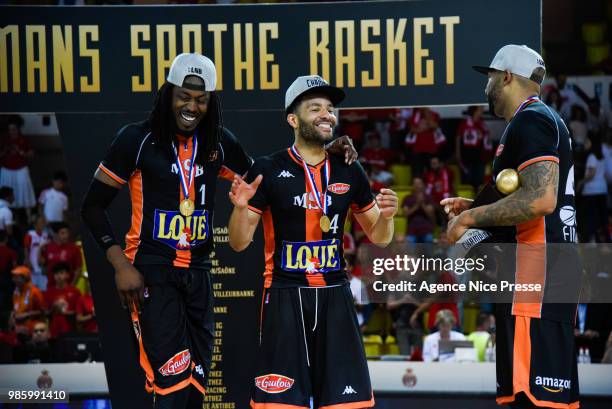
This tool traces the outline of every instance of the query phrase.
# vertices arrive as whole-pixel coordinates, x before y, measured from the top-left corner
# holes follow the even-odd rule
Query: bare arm
[[[355,214],[355,217],[364,230],[369,239],[374,243],[383,247],[389,244],[393,238],[394,228],[393,217],[397,212],[398,202],[397,196],[394,191],[387,189],[381,189],[381,193],[376,196],[377,205],[364,212]]]
[[[263,177],[259,174],[256,179],[250,184],[246,183],[241,177],[235,175],[232,185],[231,190],[229,194],[230,200],[234,206],[230,219],[228,227],[229,233],[229,244],[235,251],[239,252],[247,248],[252,241],[258,223],[261,218],[260,214],[253,211],[248,208],[248,202],[254,195]]]
[[[453,242],[459,239],[468,227],[505,226],[510,226],[520,224],[551,213],[556,208],[559,173],[558,163],[551,161],[541,161],[528,166],[519,172],[521,186],[517,191],[494,203],[467,210],[463,212],[449,223],[449,240]]]

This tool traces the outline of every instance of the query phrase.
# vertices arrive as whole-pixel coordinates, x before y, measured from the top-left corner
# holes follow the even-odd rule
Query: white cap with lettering
[[[332,104],[336,105],[343,101],[345,97],[345,93],[339,88],[332,86],[320,76],[316,75],[310,75],[306,76],[300,76],[290,85],[286,92],[285,99],[285,110],[288,111],[288,110],[298,98],[307,93],[314,92],[316,91],[329,97]]]
[[[167,77],[168,82],[177,86],[193,89],[200,89],[206,91],[215,91],[217,78],[216,69],[212,60],[198,53],[181,53],[173,61]],[[184,81],[187,76],[196,76],[200,78],[204,81],[204,89],[195,86],[191,84],[184,84]]]
[[[491,70],[503,71],[507,71],[531,80],[541,85],[546,71],[545,64],[540,54],[525,45],[519,45],[509,44],[501,48],[496,54],[489,66],[473,66],[473,69],[484,74],[488,74]],[[535,70],[539,68],[544,72],[539,75]]]

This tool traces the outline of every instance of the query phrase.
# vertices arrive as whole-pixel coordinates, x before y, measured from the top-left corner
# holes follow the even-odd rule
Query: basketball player
[[[146,390],[155,393],[155,408],[184,408],[191,388],[197,390],[194,406],[202,407],[202,396],[211,362],[213,335],[213,315],[209,257],[213,244],[211,227],[217,178],[245,174],[253,162],[232,133],[222,126],[221,108],[216,89],[217,74],[213,61],[199,54],[181,54],[174,59],[166,81],[158,92],[153,110],[147,120],[125,126],[120,130],[104,160],[100,163],[82,206],[83,219],[115,270],[115,280],[123,305],[131,310],[133,324],[140,348],[140,363],[146,375]],[[129,186],[132,208],[131,228],[127,234],[125,251],[118,245],[105,211],[125,183]],[[353,149],[345,154],[348,138],[335,144],[346,161],[354,160],[356,153]]]
[[[566,253],[552,246],[544,247],[548,243],[575,243],[575,220],[562,219],[562,212],[574,211],[573,166],[569,131],[560,117],[539,99],[540,90],[545,74],[544,62],[539,54],[526,46],[506,45],[497,52],[490,66],[473,68],[489,76],[486,91],[491,112],[508,122],[493,161],[493,174],[495,178],[502,170],[510,168],[519,172],[520,187],[513,193],[491,204],[469,209],[471,201],[461,198],[442,199],[441,204],[448,207],[450,219],[447,234],[449,241],[456,242],[470,227],[514,226],[517,248],[515,277],[518,283],[534,278],[546,288],[560,285],[579,290],[579,270],[571,253],[571,245]],[[573,332],[576,304],[545,303],[543,290],[535,301],[498,304],[496,313],[497,327],[497,402],[519,408],[547,407],[572,409],[578,407],[579,390]],[[555,282],[561,267],[571,268],[576,264],[576,275],[565,282]],[[540,246],[542,260],[528,250],[529,246]]]
[[[365,171],[358,163],[348,165],[326,154],[324,146],[331,138],[337,120],[333,110],[344,98],[344,92],[330,85],[319,76],[301,76],[286,91],[285,104],[287,122],[293,130],[295,141],[291,147],[256,160],[245,181],[235,176],[230,195],[234,207],[229,226],[230,245],[237,251],[245,249],[251,242],[257,225],[262,220],[264,228],[266,269],[264,273],[265,287],[262,306],[257,370],[251,404],[252,409],[297,408],[310,408],[312,403],[314,408],[371,408],[374,402],[367,365],[344,263],[342,243],[345,219],[350,208],[372,242],[383,246],[388,244],[393,236],[393,217],[397,211],[397,196],[391,189],[383,189],[374,200]]]

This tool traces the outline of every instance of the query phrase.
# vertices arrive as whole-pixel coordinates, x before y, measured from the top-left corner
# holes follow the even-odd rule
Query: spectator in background
[[[462,181],[473,186],[476,191],[483,182],[485,171],[485,164],[491,159],[492,149],[489,130],[482,118],[484,110],[483,106],[470,106],[467,111],[468,115],[459,125],[456,137],[455,150],[456,159],[462,171]]]
[[[588,102],[587,121],[588,136],[591,140],[595,139],[604,140],[607,132],[607,120],[606,116],[601,107],[600,101],[598,97],[590,98]]]
[[[2,141],[0,151],[0,161],[2,168],[0,172],[0,186],[8,186],[13,189],[15,197],[13,208],[25,210],[29,220],[31,213],[31,208],[35,207],[36,201],[27,163],[27,160],[33,157],[33,151],[28,141],[21,133],[21,129],[24,123],[23,118],[18,115],[14,115],[9,118],[8,125],[8,135]]]
[[[12,296],[14,287],[11,275],[11,272],[17,264],[17,260],[18,256],[16,251],[8,246],[7,241],[7,235],[4,230],[0,230],[0,328],[4,328],[7,322],[13,307],[12,302]]]
[[[16,266],[12,271],[12,277],[15,288],[13,294],[13,309],[10,320],[10,326],[14,327],[15,332],[23,339],[27,339],[30,335],[36,321],[43,318],[46,307],[42,293],[31,281],[31,272],[28,266]]]
[[[13,235],[13,231],[14,221],[13,213],[10,207],[14,201],[14,192],[12,188],[7,186],[0,186],[0,230],[4,230],[10,239]]]
[[[446,144],[446,138],[439,127],[439,115],[435,112],[426,107],[415,109],[414,110],[409,122],[410,129],[408,134],[405,139],[406,146],[411,149],[412,155],[413,173],[418,176],[421,176],[424,169],[427,165],[431,156],[439,154],[441,147]]]
[[[447,221],[447,216],[443,208],[440,204],[441,200],[449,197],[454,196],[453,180],[454,176],[452,171],[436,156],[433,156],[430,160],[429,169],[425,172],[424,177],[425,188],[426,194],[430,197],[436,213],[436,223],[439,225],[445,225]]]
[[[86,276],[86,285],[84,293],[78,299],[76,307],[76,320],[82,332],[89,333],[98,333],[98,324],[96,319],[94,303],[90,288],[88,277]],[[83,274],[86,275],[86,272]]]
[[[43,214],[48,223],[62,222],[66,221],[66,212],[68,209],[68,198],[64,192],[65,185],[67,180],[66,173],[59,171],[53,175],[52,186],[42,191],[39,197],[39,214]]]
[[[439,351],[439,342],[442,340],[458,341],[465,340],[465,336],[461,333],[452,330],[456,323],[456,318],[450,310],[439,310],[435,316],[435,326],[437,327],[438,331],[425,337],[423,348],[423,360],[426,362],[439,361],[443,361],[451,359],[453,355],[445,356],[440,356]]]
[[[43,245],[48,242],[49,238],[46,228],[45,218],[38,214],[34,219],[33,229],[29,230],[24,237],[24,264],[30,268],[32,272],[32,281],[37,287],[43,291],[45,291],[47,287],[47,277],[43,273],[42,268],[39,262],[40,250]]]
[[[559,93],[561,97],[561,109],[559,113],[564,121],[568,123],[572,115],[572,107],[575,105],[580,103],[580,99],[574,88],[574,85],[567,82],[567,76],[564,74],[559,74],[555,77],[556,83],[556,88]]]
[[[71,233],[68,224],[60,222],[53,225],[53,240],[43,245],[40,251],[39,263],[45,267],[48,280],[48,286],[54,286],[54,277],[52,273],[56,263],[66,263],[69,268],[69,278],[68,282],[72,285],[80,274],[82,265],[82,259],[80,249],[71,238]]]
[[[467,340],[472,341],[477,352],[477,357],[479,362],[484,362],[485,358],[486,350],[491,340],[491,329],[494,329],[495,319],[492,314],[484,313],[481,312],[477,318],[477,327],[475,331],[469,334],[466,338]]]
[[[603,358],[602,357],[601,363],[608,364],[612,364],[612,334],[611,332],[606,343],[606,347]]]
[[[571,111],[571,118],[568,127],[571,133],[573,140],[573,149],[578,153],[583,152],[589,148],[588,129],[586,119],[586,112],[580,105],[573,105]]]
[[[51,337],[55,339],[64,333],[75,331],[75,317],[77,304],[78,300],[81,295],[78,289],[69,283],[69,266],[65,263],[55,263],[53,269],[54,281],[54,285],[49,287],[45,295],[46,303],[49,309]]]
[[[608,197],[607,206],[609,210],[612,209],[612,128],[606,134],[604,141],[602,145],[602,153],[604,158],[605,168],[605,173],[607,184],[608,193]]]
[[[17,348],[15,355],[15,361],[18,363],[48,363],[61,362],[57,358],[55,342],[50,337],[49,329],[47,323],[43,321],[36,321],[33,327],[32,336],[31,340],[29,340],[22,346]]]
[[[388,170],[392,162],[395,158],[395,154],[392,150],[383,147],[381,143],[381,136],[375,131],[369,133],[367,139],[368,143],[366,148],[361,151],[361,155],[362,161],[370,165],[374,169]]]
[[[435,210],[430,197],[426,194],[423,180],[416,176],[413,180],[412,194],[406,197],[402,204],[403,211],[408,220],[407,235],[407,241],[410,243],[429,243],[433,242],[433,235],[435,219]]]
[[[590,150],[587,158],[586,169],[584,179],[579,182],[578,192],[581,192],[581,199],[583,222],[583,237],[581,241],[585,242],[589,242],[594,239],[597,242],[608,242],[608,233],[607,226],[608,222],[607,201],[608,194],[606,176],[606,165],[603,157],[601,140],[596,138],[592,141]]]
[[[563,101],[559,92],[556,87],[552,86],[547,90],[545,100],[544,99],[545,104],[552,108],[557,114],[561,115],[561,110]]]
[[[581,347],[589,351],[589,355],[592,363],[599,363],[604,355],[606,341],[611,332],[612,317],[610,317],[610,304],[603,304],[595,303],[589,304],[579,303],[574,330],[576,351],[578,352]]]

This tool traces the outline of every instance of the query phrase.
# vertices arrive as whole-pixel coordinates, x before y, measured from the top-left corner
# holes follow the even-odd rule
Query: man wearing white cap
[[[155,393],[155,408],[184,408],[191,390],[190,406],[202,407],[202,397],[211,363],[213,334],[213,314],[209,256],[213,246],[211,223],[213,219],[215,191],[218,177],[231,178],[235,175],[244,175],[253,162],[232,133],[223,127],[220,102],[216,90],[217,73],[213,62],[203,55],[183,53],[174,59],[165,82],[158,91],[153,109],[147,120],[127,125],[121,129],[98,168],[82,206],[83,219],[115,270],[115,280],[122,304],[129,309],[140,348],[140,363],[146,375],[146,390]],[[131,227],[125,238],[126,246],[124,250],[118,245],[105,211],[124,184],[129,186],[132,205]],[[353,146],[345,139],[335,144],[335,151],[348,160],[353,160],[357,152],[344,150]]]
[[[471,208],[471,201],[461,198],[444,199],[441,203],[448,211],[450,218],[447,234],[450,241],[456,243],[468,229],[504,226],[511,226],[513,239],[516,244],[516,263],[511,272],[516,284],[540,284],[543,290],[526,297],[514,294],[513,304],[498,304],[496,312],[497,332],[497,402],[519,408],[547,407],[572,409],[578,407],[579,390],[573,332],[573,324],[576,314],[576,304],[562,299],[551,300],[552,290],[562,288],[571,293],[579,291],[580,272],[573,246],[545,246],[550,243],[574,243],[576,239],[576,219],[567,217],[567,213],[574,213],[574,172],[569,131],[560,117],[539,99],[540,89],[545,73],[544,61],[538,53],[526,46],[506,45],[500,49],[489,66],[473,68],[489,77],[485,92],[489,102],[491,113],[504,118],[508,124],[501,138],[493,163],[493,175],[495,179],[503,170],[512,169],[518,172],[520,184],[517,190],[491,204]],[[575,273],[561,278],[561,270]]]
[[[393,217],[397,211],[397,195],[389,189],[385,189],[374,199],[366,174],[359,163],[346,164],[341,159],[325,154],[325,143],[331,139],[337,120],[333,109],[344,99],[344,92],[316,75],[298,77],[287,90],[285,99],[286,121],[293,130],[294,142],[291,147],[256,160],[245,181],[235,176],[230,195],[234,208],[229,225],[229,242],[235,250],[242,251],[250,244],[259,221],[263,219],[266,259],[264,301],[261,312],[260,341],[251,405],[252,409],[298,408],[371,408],[374,404],[367,365],[346,271],[342,245],[345,219],[350,208],[372,242],[383,246],[388,244],[393,236]]]

